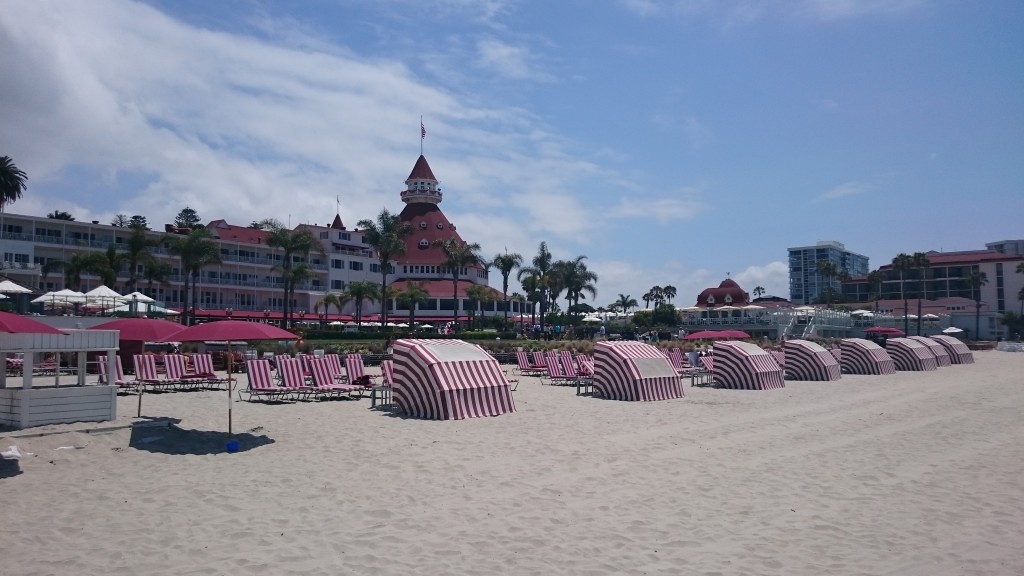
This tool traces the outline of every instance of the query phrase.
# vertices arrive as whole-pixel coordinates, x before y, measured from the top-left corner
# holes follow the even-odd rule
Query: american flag
[[[424,125],[421,120],[421,140],[423,140],[425,138],[426,134],[426,130]]]

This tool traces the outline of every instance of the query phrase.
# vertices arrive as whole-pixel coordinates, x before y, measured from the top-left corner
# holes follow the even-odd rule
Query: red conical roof
[[[407,180],[416,179],[425,179],[436,180],[426,159],[423,155],[420,155],[413,168]]]

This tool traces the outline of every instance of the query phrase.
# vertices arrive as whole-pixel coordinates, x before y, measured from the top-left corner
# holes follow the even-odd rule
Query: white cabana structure
[[[646,343],[623,341],[597,342],[594,347],[594,389],[596,395],[610,399],[634,401],[646,401],[665,400],[683,397],[684,391],[680,378],[668,358],[657,348]]]
[[[885,349],[873,342],[865,339],[855,338],[847,338],[840,341],[840,364],[842,371],[848,374],[877,375],[895,374],[895,365],[893,359]]]
[[[818,344],[804,340],[797,339],[786,341],[784,346],[785,352],[785,361],[784,368],[786,376],[791,380],[832,381],[841,379],[841,369],[839,363],[831,352]]]
[[[928,347],[921,343],[908,338],[888,338],[886,342],[886,349],[894,360],[896,371],[930,371],[937,370],[938,366],[936,359]]]
[[[0,351],[4,356],[21,355],[21,387],[10,387],[12,380],[7,378],[5,370],[0,372],[0,424],[20,428],[50,424],[86,421],[106,421],[116,419],[117,387],[105,385],[85,385],[87,352],[107,352],[104,361],[108,363],[108,373],[114,374],[116,369],[116,352],[118,348],[118,331],[68,330],[68,335],[44,334],[20,334],[0,333]],[[54,372],[54,385],[34,387],[34,358],[36,354],[53,352],[58,359]],[[60,380],[62,370],[59,361],[60,353],[77,351],[78,361],[74,369],[76,385],[62,386]]]

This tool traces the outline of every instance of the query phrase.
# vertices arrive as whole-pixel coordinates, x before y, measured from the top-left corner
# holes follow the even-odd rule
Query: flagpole
[[[423,142],[425,138],[425,128],[423,123],[423,119],[422,114],[420,119],[421,129],[421,148],[420,146],[421,157],[423,154]]]

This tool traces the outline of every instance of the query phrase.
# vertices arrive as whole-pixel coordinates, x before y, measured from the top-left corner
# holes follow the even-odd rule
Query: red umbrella
[[[163,341],[188,342],[217,341],[227,341],[228,403],[228,414],[229,434],[232,434],[232,407],[231,396],[233,388],[231,374],[231,341],[278,340],[294,340],[298,337],[290,332],[265,323],[234,320],[225,320],[194,325],[163,339]]]
[[[147,342],[165,341],[186,328],[183,325],[159,319],[141,318],[123,318],[104,323],[90,328],[94,330],[116,330],[120,331],[119,339],[124,341]]]
[[[53,334],[66,335],[67,333],[43,323],[21,315],[4,312],[0,312],[0,332],[4,332],[18,334]]]
[[[120,330],[119,340],[130,342],[146,342],[163,341],[169,338],[185,329],[183,325],[159,319],[141,318],[122,318],[91,327],[90,330]],[[140,386],[138,390],[139,395],[138,402],[137,416],[141,417],[141,408],[143,391],[144,387]]]
[[[692,333],[685,336],[685,340],[719,339],[735,338],[728,333],[737,331],[709,331],[705,330]]]
[[[747,339],[751,337],[748,333],[740,330],[725,330],[721,332],[727,335],[726,338],[737,339]]]

